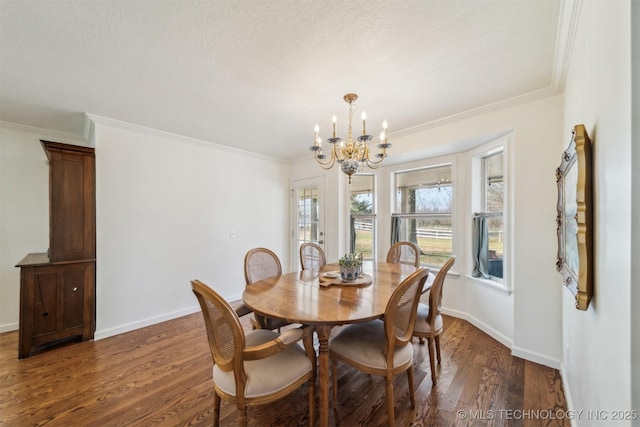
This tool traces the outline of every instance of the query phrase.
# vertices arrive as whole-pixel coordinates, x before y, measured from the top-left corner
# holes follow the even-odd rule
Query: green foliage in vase
[[[361,253],[348,253],[341,257],[338,262],[341,267],[357,267],[361,266],[363,261],[363,257]]]

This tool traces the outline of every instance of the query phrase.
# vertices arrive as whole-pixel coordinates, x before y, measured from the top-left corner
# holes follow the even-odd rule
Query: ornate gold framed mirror
[[[593,218],[592,195],[592,158],[591,143],[584,126],[580,124],[573,128],[571,141],[567,149],[563,154],[561,164],[556,170],[556,176],[558,191],[557,214],[557,226],[558,252],[556,266],[563,278],[563,283],[575,296],[576,308],[580,310],[586,310],[593,294]]]

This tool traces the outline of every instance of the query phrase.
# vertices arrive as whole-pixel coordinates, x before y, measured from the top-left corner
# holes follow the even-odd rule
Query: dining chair
[[[416,268],[420,266],[420,250],[416,244],[408,241],[401,241],[392,245],[387,254],[387,263],[399,263],[416,266]]]
[[[330,342],[330,354],[332,373],[332,385],[335,422],[339,424],[337,408],[337,364],[338,360],[368,374],[386,377],[386,397],[389,427],[395,425],[394,409],[393,379],[397,374],[407,371],[411,406],[415,408],[415,400],[413,366],[413,349],[410,343],[416,316],[416,310],[420,293],[428,274],[428,269],[420,268],[400,283],[391,296],[386,306],[383,320],[374,320],[345,326]]]
[[[302,270],[319,270],[322,266],[326,265],[326,259],[325,254],[322,248],[318,245],[314,243],[310,242],[304,242],[300,247],[300,261]]]
[[[234,403],[240,412],[240,425],[247,426],[247,407],[271,403],[299,389],[305,382],[309,382],[309,422],[312,427],[315,421],[315,389],[316,355],[313,346],[313,327],[305,326],[289,329],[282,334],[267,330],[252,330],[245,333],[237,313],[219,294],[199,280],[193,280],[191,285],[200,305],[204,318],[208,340],[213,362],[214,408],[214,427],[219,425],[221,399]],[[297,344],[302,338],[304,349]]]
[[[244,272],[246,284],[248,286],[260,280],[270,277],[282,275],[282,270],[281,263],[277,255],[272,251],[266,248],[258,247],[250,250],[246,253],[244,261]],[[280,330],[281,327],[291,324],[284,320],[272,318],[255,313],[252,322],[254,329],[267,329],[271,330],[276,329]]]
[[[417,309],[417,317],[413,332],[413,336],[418,338],[421,345],[426,337],[429,354],[432,384],[436,385],[435,365],[434,354],[434,344],[436,351],[438,364],[441,364],[440,336],[443,331],[443,321],[441,313],[441,306],[443,286],[447,273],[455,262],[455,256],[451,256],[441,268],[434,279],[429,294],[429,301],[428,305],[419,302]]]

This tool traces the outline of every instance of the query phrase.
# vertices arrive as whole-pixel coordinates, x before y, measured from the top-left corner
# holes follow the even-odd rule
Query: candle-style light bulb
[[[335,113],[332,118],[333,132],[333,136],[335,139],[336,135],[336,131],[337,119],[335,115]]]
[[[366,135],[366,112],[363,111],[361,115],[362,122],[363,128],[363,135]]]
[[[387,135],[387,129],[388,125],[386,121],[387,120],[383,120],[382,126],[384,135],[384,139],[386,143]]]
[[[318,139],[319,127],[317,123],[314,128],[315,135],[314,136],[314,145],[318,145]]]

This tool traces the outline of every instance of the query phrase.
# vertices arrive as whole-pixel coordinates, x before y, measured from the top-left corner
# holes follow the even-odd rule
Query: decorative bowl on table
[[[357,280],[359,276],[361,271],[361,267],[357,267],[353,266],[355,267],[341,267],[340,272],[340,276],[343,281],[348,282],[352,282]]]

